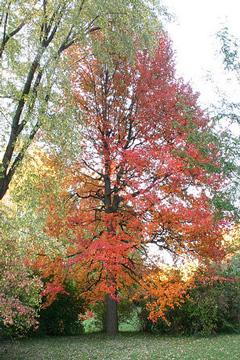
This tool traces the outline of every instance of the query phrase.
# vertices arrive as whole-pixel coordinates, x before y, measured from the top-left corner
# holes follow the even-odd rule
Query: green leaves
[[[233,36],[229,33],[229,29],[226,26],[217,33],[218,38],[220,39],[221,45],[221,53],[223,54],[224,58],[224,63],[225,69],[232,71],[240,70],[239,57],[240,59],[239,44],[240,46],[239,40]]]

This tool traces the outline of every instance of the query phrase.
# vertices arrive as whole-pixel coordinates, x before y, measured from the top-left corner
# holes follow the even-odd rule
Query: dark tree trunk
[[[0,174],[0,200],[2,200],[8,189],[9,183],[8,178],[7,180],[7,176],[2,175],[2,178],[1,176],[1,172]]]
[[[107,294],[105,298],[105,324],[104,324],[107,335],[113,336],[117,334],[118,332],[118,320],[117,307],[117,303],[113,298],[112,300],[111,296]]]

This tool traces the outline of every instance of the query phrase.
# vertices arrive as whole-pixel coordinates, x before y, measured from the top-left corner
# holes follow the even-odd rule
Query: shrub
[[[74,287],[68,284],[67,289],[68,294],[58,294],[56,299],[49,307],[45,308],[40,311],[39,328],[37,334],[46,335],[77,335],[83,333],[83,326],[81,320],[80,322],[79,314],[84,312],[85,308],[84,300],[78,298],[78,297],[74,290]]]
[[[41,300],[40,293],[42,288],[42,284],[39,278],[35,276],[23,265],[16,262],[14,257],[9,263],[7,269],[6,265],[1,267],[0,276],[0,335],[5,336],[23,336],[27,334],[30,329],[34,329],[37,327],[38,323],[37,319]]]
[[[236,256],[224,271],[222,269],[219,275],[223,276],[222,280],[216,280],[204,285],[200,284],[188,292],[189,298],[179,307],[169,308],[165,314],[167,321],[160,319],[154,324],[148,318],[148,313],[144,305],[141,306],[142,310],[140,314],[140,318],[143,330],[158,333],[182,334],[189,335],[195,334],[206,335],[223,332],[240,332],[240,284],[239,280],[240,276],[240,261],[239,256]]]

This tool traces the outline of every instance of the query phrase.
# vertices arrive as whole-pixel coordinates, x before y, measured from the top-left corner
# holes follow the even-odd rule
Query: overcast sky
[[[216,101],[215,88],[219,87],[221,91],[225,91],[235,101],[240,101],[240,87],[235,80],[229,81],[224,73],[221,59],[219,53],[220,45],[217,41],[216,34],[222,27],[228,26],[231,33],[237,37],[240,37],[240,0],[163,0],[170,12],[175,14],[176,20],[166,26],[173,41],[173,46],[176,51],[177,69],[179,74],[192,83],[195,90],[201,92],[201,102],[207,105]],[[212,81],[206,80],[210,77]]]

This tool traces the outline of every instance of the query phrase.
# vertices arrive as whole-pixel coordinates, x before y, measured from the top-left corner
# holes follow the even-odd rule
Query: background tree
[[[133,34],[138,32],[140,41],[146,47],[151,41],[151,35],[158,25],[156,13],[142,0],[100,1],[83,0],[79,1],[68,0],[54,1],[49,0],[37,1],[33,0],[29,2],[5,0],[0,2],[1,15],[0,20],[1,35],[0,46],[1,84],[0,96],[2,100],[1,105],[1,136],[0,143],[3,148],[2,159],[0,166],[0,200],[5,194],[16,169],[21,162],[29,145],[40,127],[55,129],[60,125],[64,128],[62,122],[63,116],[59,123],[54,116],[56,103],[62,95],[61,85],[65,81],[64,51],[77,41],[82,47],[91,42],[97,53],[106,57],[104,48],[113,49],[131,55]],[[102,48],[91,38],[90,34],[99,30],[105,35],[105,44]]]
[[[220,53],[223,64],[223,73],[234,92],[230,91],[226,93],[222,91],[217,94],[219,100],[217,105],[212,107],[213,119],[215,123],[216,130],[221,136],[221,143],[223,154],[224,152],[223,164],[226,173],[229,178],[229,185],[225,188],[226,198],[231,199],[231,205],[222,198],[216,198],[217,202],[229,209],[235,209],[235,213],[239,218],[239,204],[238,200],[239,196],[239,184],[240,170],[238,160],[240,156],[239,139],[240,109],[240,100],[239,95],[240,91],[240,39],[231,35],[229,29],[226,27],[219,31],[217,35],[220,46]]]

